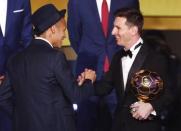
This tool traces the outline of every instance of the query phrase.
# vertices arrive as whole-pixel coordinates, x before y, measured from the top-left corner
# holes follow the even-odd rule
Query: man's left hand
[[[145,103],[141,101],[137,102],[136,102],[129,107],[132,109],[132,113],[131,111],[133,117],[136,119],[140,120],[144,120],[148,119],[148,117],[151,113],[153,110],[153,108],[151,104],[149,103]]]

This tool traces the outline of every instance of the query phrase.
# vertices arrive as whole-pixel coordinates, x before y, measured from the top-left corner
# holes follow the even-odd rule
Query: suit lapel
[[[10,26],[13,16],[12,17],[13,13],[13,8],[14,10],[13,5],[15,3],[17,2],[15,2],[13,3],[13,0],[8,0],[7,3],[8,1],[7,6],[8,4],[7,8],[7,12],[6,25],[5,32],[5,36],[7,36],[7,33],[10,28]],[[14,1],[15,1],[16,0],[14,0]]]
[[[0,25],[0,37],[4,37],[3,36],[2,30]]]
[[[91,5],[92,8],[91,8],[96,19],[97,22],[98,20],[101,25],[99,14],[98,12],[96,0],[89,0],[89,3],[91,3],[87,5]]]
[[[1,27],[0,28],[0,47],[4,44],[3,40],[4,42],[4,39]]]
[[[119,91],[121,95],[119,96],[123,96],[124,92],[124,88],[123,77],[122,73],[123,75],[122,70],[122,64],[121,59],[122,55],[121,57],[122,51],[121,49],[118,53],[118,55],[117,55],[115,60],[113,64],[114,65],[113,70],[114,68],[115,75],[114,76],[117,82],[119,82],[117,90],[119,90]]]
[[[124,97],[124,82],[123,78],[122,65],[121,56],[120,58],[119,63],[120,67],[119,65],[120,73],[120,78],[119,76],[121,83],[121,91],[122,95],[120,96]]]
[[[120,55],[120,61],[119,59],[120,63],[119,61],[120,68],[119,66],[120,71],[120,75],[121,77],[120,76],[121,80],[121,85],[123,93],[124,91],[124,83],[123,76],[122,65],[122,61],[121,60],[122,56],[123,48],[122,48],[119,55]]]
[[[131,78],[133,75],[134,74],[141,69],[142,66],[149,52],[148,48],[149,47],[145,44],[144,43],[137,55],[129,72],[126,86],[126,93],[128,91],[131,84],[131,82],[130,84]]]
[[[114,10],[116,2],[115,0],[111,0],[110,10],[109,15],[109,23],[108,27],[109,25],[108,30],[108,40],[112,35],[111,33],[112,31],[114,18],[114,12],[115,8]]]
[[[89,0],[89,4],[87,5],[91,5],[91,10],[92,8],[93,16],[96,17],[92,19],[95,19],[95,25],[99,25],[97,27],[100,31],[102,34],[103,37],[104,35],[102,28],[102,24],[100,19],[98,10],[96,0]]]

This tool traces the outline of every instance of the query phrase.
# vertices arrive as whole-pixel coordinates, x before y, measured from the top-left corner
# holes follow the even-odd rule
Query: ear
[[[136,26],[132,26],[131,29],[132,35],[138,34],[138,27]]]
[[[49,29],[51,30],[52,34],[54,34],[56,29],[55,30],[55,25],[51,26]]]

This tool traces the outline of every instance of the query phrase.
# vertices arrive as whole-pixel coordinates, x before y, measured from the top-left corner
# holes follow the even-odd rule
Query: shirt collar
[[[143,39],[140,37],[138,40],[130,49],[131,52],[135,52],[133,51],[137,49],[134,48],[140,43],[144,44],[143,43]]]
[[[37,37],[34,39],[39,39],[45,41],[53,48],[52,44],[46,39],[42,37]]]

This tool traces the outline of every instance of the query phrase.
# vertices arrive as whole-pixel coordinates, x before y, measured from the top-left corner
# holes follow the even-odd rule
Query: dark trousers
[[[6,114],[6,113],[1,110],[0,111],[0,131],[12,131],[12,120],[9,115]]]
[[[116,105],[115,94],[114,90],[109,96],[103,97],[98,97],[94,96],[89,98],[89,99],[82,102],[78,104],[78,109],[76,113],[76,119],[77,131],[110,131],[112,126],[113,113],[115,109]]]

